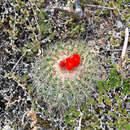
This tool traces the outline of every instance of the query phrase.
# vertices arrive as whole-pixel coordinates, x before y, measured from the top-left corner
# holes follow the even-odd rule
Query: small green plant
[[[130,78],[123,79],[121,78],[121,74],[114,68],[110,70],[110,74],[109,79],[108,81],[98,81],[98,85],[100,92],[104,91],[103,87],[104,88],[107,90],[110,90],[115,88],[116,89],[122,89],[122,93],[126,95],[128,95],[130,91],[130,83],[129,85]]]
[[[124,80],[124,81],[121,85],[121,76],[117,71],[116,69],[112,69],[111,71],[110,69],[110,74],[108,80],[102,81],[98,81],[97,84],[97,94],[96,98],[93,98],[93,96],[89,97],[87,102],[83,105],[80,108],[80,110],[83,114],[81,124],[81,129],[84,130],[89,129],[101,129],[101,124],[104,124],[105,128],[118,129],[122,130],[123,129],[129,129],[129,114],[127,113],[127,109],[125,106],[126,103],[128,103],[128,101],[125,101],[126,96],[129,95],[130,90],[129,89],[130,85],[129,84],[129,79]],[[64,119],[66,124],[69,129],[73,130],[77,125],[79,118],[81,118],[78,109],[72,106],[71,108],[67,110],[64,114]],[[121,87],[122,89],[122,94],[121,91]]]
[[[95,52],[92,46],[86,46],[85,42],[83,41],[69,41],[64,43],[60,42],[55,44],[56,45],[49,46],[47,50],[43,50],[43,54],[38,58],[40,59],[36,59],[36,62],[32,71],[32,75],[34,83],[34,85],[36,88],[38,97],[43,98],[41,99],[46,102],[51,106],[49,107],[53,108],[53,106],[66,107],[72,105],[79,105],[86,101],[88,95],[94,87],[96,82],[99,78],[100,71],[99,66]],[[74,68],[73,70],[69,71],[66,69],[61,69],[59,65],[60,61],[64,61],[67,57],[71,57],[74,53],[78,53],[80,55],[81,61],[80,65],[79,66]]]

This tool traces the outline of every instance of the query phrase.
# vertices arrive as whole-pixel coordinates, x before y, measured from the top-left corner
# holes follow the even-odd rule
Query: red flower
[[[59,65],[62,69],[65,65],[65,62],[64,61],[60,61]]]
[[[74,67],[74,63],[73,58],[69,57],[67,58],[66,59],[65,66],[67,70],[71,71]]]
[[[77,67],[80,63],[80,55],[78,54],[73,54],[73,58],[74,66]]]
[[[66,61],[61,60],[63,61],[60,61],[59,65],[62,69],[64,66],[67,70],[71,71],[71,70],[79,65],[81,61],[80,59],[80,55],[78,54],[73,54],[73,57],[69,57],[64,60]]]

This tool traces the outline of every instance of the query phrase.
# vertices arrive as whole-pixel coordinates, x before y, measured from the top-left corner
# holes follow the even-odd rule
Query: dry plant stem
[[[125,39],[122,51],[121,59],[121,63],[123,67],[125,63],[125,61],[123,62],[126,52],[128,43],[128,39],[129,35],[128,26],[125,30]]]
[[[81,125],[83,113],[80,111],[80,118],[78,124],[77,130],[81,130]]]
[[[87,8],[88,7],[100,8],[112,10],[116,10],[116,8],[107,7],[98,5],[91,5],[87,4]]]
[[[58,7],[52,7],[54,6],[50,7],[56,10],[68,13],[74,13],[74,11],[69,8],[65,7],[64,8]]]
[[[21,60],[26,54],[27,50],[26,50],[22,56],[21,56],[12,69],[11,72],[13,72],[13,71]]]
[[[33,129],[31,130],[37,130],[36,123],[37,125],[37,120],[35,111],[32,109],[30,110],[32,111],[28,111],[30,112],[26,115],[29,117],[31,117],[32,121],[33,121],[31,125],[32,125]]]
[[[24,113],[21,120],[23,127],[25,123],[24,122],[25,116],[30,112],[28,111]]]
[[[108,50],[111,52],[119,52],[123,50],[121,49],[116,49],[112,50]]]
[[[120,59],[120,63],[123,68],[125,65],[126,59],[125,61],[125,56],[128,43],[129,32],[128,27],[125,29],[125,39],[122,51],[122,54]],[[123,69],[121,69],[121,73],[122,75],[121,80],[121,84],[123,84],[123,80],[125,75]]]

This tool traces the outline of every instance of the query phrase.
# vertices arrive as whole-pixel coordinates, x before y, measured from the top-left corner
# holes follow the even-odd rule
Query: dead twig
[[[121,49],[114,49],[112,50],[103,50],[107,52],[107,51],[114,52],[121,52],[123,50]],[[130,49],[128,49],[127,52],[130,52]]]
[[[69,13],[70,14],[75,12],[70,8],[68,7],[56,7],[52,6],[51,8],[59,11]]]
[[[116,10],[116,8],[108,7],[97,5],[91,5],[87,4],[87,7],[91,7],[98,8],[107,9],[112,10]]]
[[[81,126],[83,114],[80,109],[80,116],[78,124],[77,130],[81,130]]]
[[[12,73],[14,70],[22,59],[26,54],[27,52],[31,51],[34,47],[29,48],[31,49],[26,49],[22,56],[21,56],[14,66],[11,70]],[[39,56],[41,52],[39,48],[39,52],[38,54]]]
[[[21,60],[26,54],[27,53],[27,49],[22,56],[21,56],[12,69],[11,72],[13,72],[13,71]]]
[[[121,60],[121,65],[124,66],[125,62],[124,60],[126,53],[128,42],[129,33],[128,26],[125,30],[125,39],[122,51]]]

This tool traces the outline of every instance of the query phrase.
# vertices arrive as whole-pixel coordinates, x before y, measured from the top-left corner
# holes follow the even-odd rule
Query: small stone
[[[122,28],[123,26],[122,22],[121,21],[117,21],[117,26],[118,28]]]
[[[8,125],[7,125],[2,129],[5,130],[15,130],[12,128]]]

